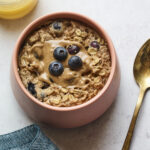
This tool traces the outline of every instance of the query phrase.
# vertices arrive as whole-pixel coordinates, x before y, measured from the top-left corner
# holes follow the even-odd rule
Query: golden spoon
[[[122,150],[129,150],[130,144],[136,122],[139,111],[142,103],[145,92],[150,86],[150,39],[147,41],[146,41],[139,51],[136,57],[134,64],[133,71],[135,79],[140,88],[140,92],[139,96],[134,112],[131,123],[130,122],[130,126],[128,130],[128,131],[124,144],[122,148]]]

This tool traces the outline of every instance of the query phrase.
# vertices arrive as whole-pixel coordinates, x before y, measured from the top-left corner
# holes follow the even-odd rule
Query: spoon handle
[[[138,99],[134,112],[134,114],[133,114],[129,129],[128,128],[128,132],[126,138],[124,142],[124,144],[122,148],[122,150],[129,150],[130,145],[133,133],[137,118],[139,112],[143,99],[146,89],[147,88],[142,88],[141,86],[140,91],[140,93]]]

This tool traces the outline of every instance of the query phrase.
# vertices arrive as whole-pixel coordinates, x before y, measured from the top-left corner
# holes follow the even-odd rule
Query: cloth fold
[[[55,144],[47,137],[43,134],[38,125],[31,125],[22,129],[8,134],[2,135],[0,135],[0,150],[59,150]]]

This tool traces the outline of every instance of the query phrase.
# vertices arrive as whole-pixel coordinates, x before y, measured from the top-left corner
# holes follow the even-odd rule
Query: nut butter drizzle
[[[84,88],[85,84],[89,79],[82,75],[87,73],[88,72],[92,72],[92,68],[91,59],[87,52],[81,44],[77,42],[62,40],[50,40],[48,41],[43,43],[39,43],[35,44],[34,45],[31,49],[31,53],[29,54],[30,62],[34,65],[36,73],[39,75],[38,78],[40,80],[46,82],[50,84],[51,83],[50,79],[51,79],[57,84],[63,87],[73,88],[74,87],[80,87]],[[53,61],[57,61],[53,56],[53,52],[56,47],[66,47],[73,44],[74,44],[80,47],[80,52],[75,55],[79,56],[82,59],[83,65],[81,69],[75,71],[70,69],[68,65],[68,61],[69,59],[72,55],[71,56],[68,52],[68,56],[66,60],[61,62],[63,64],[64,68],[64,72],[59,76],[57,76],[57,77],[50,74],[48,69],[51,62],[52,63]]]

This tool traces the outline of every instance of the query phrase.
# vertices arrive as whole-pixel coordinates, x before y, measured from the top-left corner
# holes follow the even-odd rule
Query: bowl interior
[[[51,109],[57,111],[69,111],[79,109],[89,105],[100,98],[102,96],[109,86],[109,85],[111,82],[115,72],[116,62],[116,56],[114,48],[111,40],[107,34],[102,27],[95,22],[90,19],[89,18],[82,15],[76,13],[66,12],[61,12],[59,13],[49,14],[39,18],[38,19],[34,21],[26,27],[18,39],[18,40],[15,47],[13,57],[13,69],[15,74],[16,80],[17,80],[20,87],[27,96],[27,97],[33,101],[37,104],[47,109]],[[106,40],[108,44],[108,48],[110,53],[111,59],[111,71],[108,79],[102,90],[98,92],[96,96],[84,103],[76,106],[68,107],[57,107],[42,103],[29,93],[25,87],[24,86],[20,78],[18,71],[18,61],[17,63],[18,56],[20,49],[28,35],[35,30],[41,25],[45,23],[47,21],[53,19],[61,19],[59,18],[67,19],[71,19],[82,22],[85,24],[86,24],[96,30],[98,34],[99,34]]]

